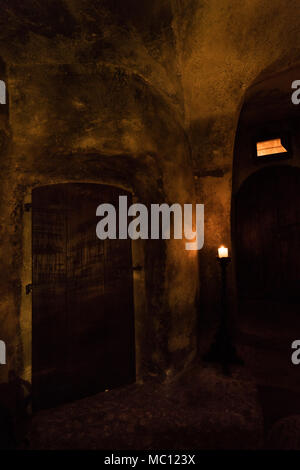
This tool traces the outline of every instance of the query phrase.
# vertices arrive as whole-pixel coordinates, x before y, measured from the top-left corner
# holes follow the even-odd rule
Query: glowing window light
[[[256,143],[257,157],[266,156],[285,153],[287,152],[287,149],[282,145],[281,138],[277,138],[277,139],[262,141]]]

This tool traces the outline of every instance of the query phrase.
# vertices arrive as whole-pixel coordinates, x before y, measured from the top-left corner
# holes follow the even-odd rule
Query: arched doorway
[[[300,323],[300,200],[300,162],[299,109],[291,101],[291,84],[299,75],[299,66],[288,70],[283,70],[275,74],[258,78],[246,92],[238,123],[235,144],[233,169],[232,230],[234,253],[234,262],[238,300],[237,343],[246,366],[256,381],[263,412],[266,433],[277,419],[293,414],[299,414],[299,368],[293,364],[291,358],[293,341],[299,337]],[[279,138],[288,152],[284,155],[277,151],[269,151],[265,154],[259,154],[257,143]]]
[[[262,405],[266,430],[270,428],[277,419],[300,412],[298,400],[299,392],[299,371],[291,362],[291,343],[299,337],[300,319],[300,181],[300,168],[282,165],[278,165],[264,168],[248,177],[236,195],[234,201],[234,231],[237,283],[239,302],[239,342],[247,365],[257,381],[259,395]]]
[[[99,240],[96,235],[96,225],[99,220],[96,216],[96,207],[102,203],[110,203],[117,207],[119,195],[126,195],[130,204],[131,194],[116,187],[94,184],[78,183],[52,185],[35,188],[32,193],[32,369],[33,403],[35,409],[53,406],[107,389],[135,381],[135,355],[131,243],[130,239],[120,240]]]
[[[282,310],[282,304],[293,304],[300,305],[300,181],[300,168],[279,165],[265,168],[255,173],[246,180],[235,197],[235,224],[237,284],[240,301],[246,310],[249,301],[264,305],[268,302],[273,303],[273,320],[277,309]]]

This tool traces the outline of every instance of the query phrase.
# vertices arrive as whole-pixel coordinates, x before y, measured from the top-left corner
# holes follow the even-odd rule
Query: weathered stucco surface
[[[204,337],[207,332],[206,325],[215,319],[218,305],[218,274],[215,259],[217,247],[222,243],[231,247],[230,222],[233,151],[237,122],[246,90],[262,74],[268,75],[296,64],[300,59],[299,2],[278,0],[206,0],[144,0],[109,1],[57,0],[50,2],[2,0],[0,18],[0,55],[5,63],[9,100],[8,112],[1,117],[1,255],[2,266],[0,282],[1,336],[7,343],[11,367],[23,373],[27,366],[24,362],[24,343],[21,339],[20,307],[24,288],[21,278],[25,239],[22,215],[24,201],[34,186],[65,181],[90,181],[118,185],[132,190],[139,202],[150,203],[196,202],[205,204],[205,246],[199,254],[186,252],[182,241],[146,242],[144,269],[146,308],[137,315],[141,375],[166,376],[181,368],[191,360],[196,351],[197,330]],[[7,380],[7,367],[0,367],[1,380]]]

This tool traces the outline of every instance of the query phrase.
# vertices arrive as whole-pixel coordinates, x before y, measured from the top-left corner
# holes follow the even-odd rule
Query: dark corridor
[[[236,254],[237,283],[239,299],[239,342],[243,352],[246,364],[252,372],[257,381],[260,401],[263,411],[266,437],[273,424],[286,416],[299,414],[299,375],[297,367],[291,363],[291,343],[299,337],[300,323],[300,205],[299,197],[300,169],[283,165],[265,168],[250,176],[242,186],[236,197],[235,204],[235,220],[234,229]]]
[[[33,379],[33,403],[35,409],[49,407],[134,381],[135,377],[135,358],[131,240],[98,240],[95,230],[97,222],[96,207],[103,202],[110,203],[117,207],[119,195],[127,195],[130,202],[130,194],[115,187],[92,184],[75,184],[51,185],[34,189],[32,195],[33,316],[33,349],[32,353]]]

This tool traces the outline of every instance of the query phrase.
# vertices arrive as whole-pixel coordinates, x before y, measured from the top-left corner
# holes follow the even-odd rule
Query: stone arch
[[[252,316],[256,318],[252,320],[250,316],[245,315],[247,308],[247,302],[241,300],[237,284],[238,268],[240,252],[237,237],[239,222],[237,212],[237,206],[239,197],[248,183],[265,180],[267,189],[272,183],[271,173],[295,175],[299,174],[300,162],[300,143],[298,135],[299,121],[299,110],[291,101],[291,83],[300,76],[299,61],[295,61],[293,66],[289,68],[290,62],[285,58],[270,65],[258,76],[246,91],[239,118],[235,139],[233,166],[231,222],[233,251],[233,265],[234,271],[233,282],[236,298],[239,299],[237,326],[240,333],[241,347],[254,347],[250,339],[266,328],[259,321],[255,312],[259,312],[264,301],[264,310],[271,320],[273,310],[273,326],[270,325],[270,336],[273,327],[273,334],[276,334],[276,329],[282,320],[280,316],[280,308],[285,308],[289,319],[286,325],[287,330],[293,325],[297,324],[292,305],[283,304],[283,300],[273,303],[268,300],[252,302]],[[291,151],[288,159],[283,159],[275,156],[271,158],[260,159],[256,157],[253,151],[259,136],[279,135],[282,133],[289,136]],[[278,240],[278,250],[286,250],[280,246],[284,243],[284,239]],[[287,197],[294,184],[286,184]],[[297,195],[290,199],[291,212]],[[290,255],[286,253],[286,263],[290,263]],[[284,229],[275,227],[273,231],[277,233]],[[243,336],[246,330],[250,335],[248,339]],[[273,351],[271,344],[265,348],[269,351]],[[259,374],[258,369],[253,365],[255,373]],[[272,219],[271,212],[267,218]],[[265,220],[267,233],[269,229]],[[257,201],[259,213],[259,201]],[[287,230],[284,236],[288,236]],[[286,213],[288,218],[289,209]],[[251,358],[247,358],[250,362],[251,365]],[[283,290],[288,288],[287,284]],[[249,228],[249,238],[251,236]],[[262,219],[262,228],[264,223]]]

